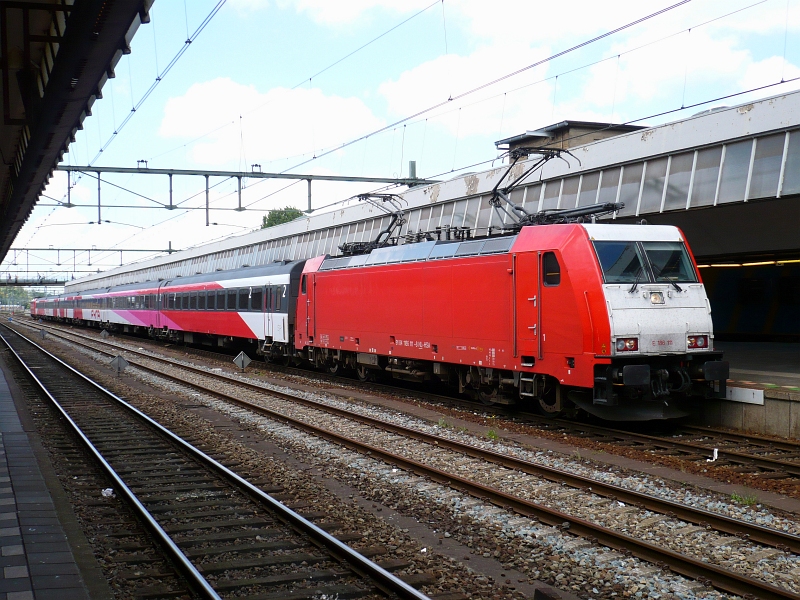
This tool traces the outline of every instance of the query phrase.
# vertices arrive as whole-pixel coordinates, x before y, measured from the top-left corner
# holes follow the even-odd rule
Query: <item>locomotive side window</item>
[[[636,281],[645,282],[649,280],[649,275],[645,273],[644,262],[639,246],[636,242],[628,241],[597,241],[593,243],[603,271],[605,283],[632,283]]]
[[[236,310],[237,290],[227,290],[227,304],[226,306],[227,310]]]
[[[249,299],[250,293],[248,288],[243,288],[238,291],[238,310],[243,311],[248,310],[249,306]]]
[[[301,289],[301,293],[306,295],[307,291],[306,275],[302,275]]]
[[[263,309],[263,288],[254,288],[251,293],[251,310],[254,311],[261,312]]]
[[[556,255],[552,252],[546,252],[543,257],[543,272],[544,284],[547,286],[558,286],[560,283],[560,279],[561,275],[560,268]]]

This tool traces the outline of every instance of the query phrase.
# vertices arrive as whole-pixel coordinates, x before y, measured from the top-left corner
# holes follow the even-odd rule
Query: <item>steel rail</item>
[[[710,427],[691,426],[687,425],[681,425],[679,431],[686,432],[687,435],[693,435],[716,436],[727,441],[737,441],[750,443],[757,447],[767,449],[766,446],[771,446],[775,449],[793,452],[800,452],[800,442],[794,442],[790,440],[784,440],[774,439],[764,436],[752,434],[740,434]]]
[[[377,418],[354,413],[313,400],[267,388],[261,385],[187,365],[180,365],[181,369],[256,391],[263,392],[342,417],[470,456],[576,488],[592,492],[610,499],[621,500],[633,505],[703,526],[709,525],[716,530],[735,536],[745,536],[752,541],[800,554],[800,536],[795,535],[669,500],[663,499],[615,485],[542,465],[504,454],[388,422]],[[215,394],[219,392],[133,361],[136,367]],[[152,356],[144,352],[128,349],[108,341],[89,340],[108,345],[147,359],[168,363],[167,359]],[[261,407],[229,395],[228,399],[252,409]],[[113,354],[92,347],[96,351],[112,356]],[[69,333],[80,337],[87,339],[84,335]]]
[[[117,490],[125,499],[177,565],[182,574],[189,580],[191,586],[201,593],[203,597],[215,600],[222,600],[219,596],[159,524],[108,462],[42,382],[34,373],[6,338],[0,333],[1,339],[31,379],[61,415],[72,430],[79,438],[84,446],[100,465],[112,482]],[[14,333],[74,372],[76,371],[34,343],[18,332]]]
[[[7,328],[46,355],[155,429],[202,463],[267,505],[282,517],[325,547],[336,556],[345,561],[358,573],[369,578],[383,591],[393,593],[401,598],[413,600],[430,600],[428,596],[422,593],[351,548],[220,463],[99,384],[23,335],[3,324]],[[4,342],[72,426],[106,471],[121,488],[147,522],[171,551],[177,553],[175,558],[182,567],[192,570],[201,581],[204,593],[209,592],[207,597],[221,600],[207,582],[159,525],[69,416],[35,376],[5,338],[0,334]]]
[[[561,528],[582,537],[658,565],[667,566],[677,573],[697,580],[726,592],[745,596],[749,594],[762,600],[792,599],[800,600],[800,595],[778,587],[637,539],[619,532],[509,494],[496,489],[395,454],[357,440],[229,395],[137,363],[131,362],[134,366],[259,412],[271,418],[364,454],[369,455],[447,486],[459,489],[469,494],[530,517],[534,517],[544,523]],[[270,390],[250,383],[261,392],[296,400],[293,396]],[[160,359],[126,348],[126,351],[157,361]],[[183,369],[196,370],[207,377],[208,372],[184,365],[175,365]],[[245,385],[249,383],[222,376],[236,384]]]
[[[593,433],[606,438],[612,438],[617,437],[619,441],[626,441],[633,440],[657,446],[666,449],[675,448],[691,452],[695,454],[699,451],[710,454],[714,447],[690,442],[672,440],[674,439],[609,428],[600,427],[579,423],[575,423],[557,420],[551,422],[572,430],[580,430]],[[787,462],[772,458],[755,456],[751,454],[718,448],[718,458],[727,459],[735,463],[740,463],[744,462],[758,466],[766,470],[780,470],[800,479],[800,463]],[[612,440],[607,440],[599,439],[598,442],[616,443]]]

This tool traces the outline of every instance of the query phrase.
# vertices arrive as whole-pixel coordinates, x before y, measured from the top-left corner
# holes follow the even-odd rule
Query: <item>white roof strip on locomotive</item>
[[[583,224],[591,240],[596,241],[668,241],[683,242],[684,240],[679,229],[673,226],[665,225],[640,225],[618,224]]]

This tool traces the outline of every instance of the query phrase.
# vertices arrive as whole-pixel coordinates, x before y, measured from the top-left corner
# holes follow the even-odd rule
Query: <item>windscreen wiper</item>
[[[641,265],[638,270],[633,284],[629,290],[629,293],[634,293],[639,283],[641,277],[644,271],[644,269],[643,265]]]
[[[673,280],[668,277],[664,278],[679,292],[683,291],[681,287]],[[658,267],[653,264],[653,269],[659,271],[655,274],[657,282],[664,269],[658,269]]]

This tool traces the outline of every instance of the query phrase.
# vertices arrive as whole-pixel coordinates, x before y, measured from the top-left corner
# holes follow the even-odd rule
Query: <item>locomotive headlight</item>
[[[702,349],[708,347],[708,336],[704,335],[698,335],[694,336],[687,336],[687,347],[690,349]]]
[[[638,351],[638,338],[618,338],[615,345],[618,352],[629,352]]]
[[[664,304],[665,302],[663,292],[658,291],[656,292],[650,292],[650,298],[651,304]]]

